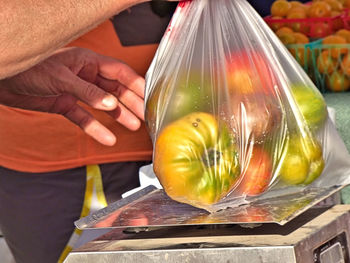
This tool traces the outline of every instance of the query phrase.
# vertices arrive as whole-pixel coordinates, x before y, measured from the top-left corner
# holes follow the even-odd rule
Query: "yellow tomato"
[[[287,148],[284,159],[283,159],[279,175],[281,180],[285,183],[291,185],[298,185],[300,184],[305,185],[309,184],[321,175],[324,167],[324,160],[323,160],[321,147],[318,142],[314,139],[310,137],[303,137],[299,135],[293,135],[288,141],[286,146]]]
[[[235,138],[224,123],[220,122],[211,114],[200,112],[194,112],[170,124],[163,129],[156,140],[154,159],[154,170],[163,187],[168,195],[175,200],[200,207],[204,207],[214,203],[226,196],[235,185],[240,174],[237,148]]]

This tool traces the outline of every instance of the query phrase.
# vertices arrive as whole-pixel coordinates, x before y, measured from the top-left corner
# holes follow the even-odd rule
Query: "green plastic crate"
[[[322,38],[313,42],[303,45],[302,44],[288,45],[287,47],[292,53],[299,49],[304,48],[304,52],[302,56],[294,56],[295,58],[311,78],[322,93],[333,92],[339,92],[348,91],[350,88],[350,74],[345,74],[341,67],[341,64],[346,54],[341,55],[336,58],[331,58],[331,52],[334,50],[344,50],[348,54],[350,54],[350,44],[342,44],[326,45],[322,44]],[[328,51],[328,56],[324,56],[328,60],[329,58],[332,62],[330,67],[326,64],[318,62],[319,57],[323,51]],[[320,72],[322,65],[325,70],[324,72]],[[309,57],[307,61],[307,52],[309,52]],[[348,72],[350,73],[350,59]]]
[[[315,83],[316,85],[316,78],[315,74],[313,56],[314,58],[313,52],[315,49],[315,47],[319,41],[320,40],[312,42],[305,44],[290,44],[286,46],[287,48],[296,60],[301,66],[304,70]]]

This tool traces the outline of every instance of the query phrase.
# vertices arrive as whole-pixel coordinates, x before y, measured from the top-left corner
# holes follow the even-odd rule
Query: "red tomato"
[[[228,85],[230,92],[242,94],[249,94],[257,92],[264,92],[268,94],[271,93],[273,88],[276,83],[276,80],[269,65],[269,63],[266,57],[258,52],[254,51],[242,51],[233,53],[227,60],[227,79]]]
[[[254,148],[250,157],[249,162],[245,170],[242,174],[243,179],[240,184],[238,190],[240,194],[245,194],[251,196],[260,194],[266,190],[270,182],[272,175],[272,164],[269,156],[266,151],[264,151],[261,147],[254,145]]]

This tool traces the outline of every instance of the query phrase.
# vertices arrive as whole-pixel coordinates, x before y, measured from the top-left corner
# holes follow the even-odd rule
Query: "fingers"
[[[116,141],[116,138],[111,131],[110,131],[93,117],[92,115],[76,104],[77,100],[70,95],[66,94],[59,96],[55,96],[46,97],[22,95],[12,93],[4,89],[0,88],[0,103],[7,106],[30,110],[61,114],[77,125],[89,135],[97,141],[105,145],[110,146],[114,145]]]
[[[109,111],[115,109],[118,104],[117,98],[111,94],[98,87],[92,83],[90,83],[80,78],[71,72],[68,68],[63,68],[61,74],[61,80],[60,87],[61,91],[72,94],[74,96],[78,99],[84,102],[94,108],[97,109]]]
[[[99,55],[98,55],[97,59],[99,64],[99,73],[103,78],[112,80],[116,80],[124,86],[129,89],[142,98],[144,98],[145,79],[140,76],[132,69],[124,63],[115,60],[115,59]]]
[[[74,89],[74,96],[91,106],[98,109],[105,110],[115,109],[111,115],[119,122],[130,130],[136,130],[141,124],[139,119],[144,120],[144,103],[143,99],[144,95],[145,82],[143,78],[138,75],[135,71],[125,64],[113,58],[103,56],[84,49],[80,49],[74,53],[84,58],[83,66],[71,72],[67,78],[67,72],[64,72],[65,77],[68,84],[64,84],[64,91],[68,92]],[[103,104],[101,97],[111,95],[114,97],[109,97],[110,101],[110,108],[106,108],[107,104]]]
[[[68,119],[79,126],[85,133],[89,135],[93,138],[100,143],[109,146],[113,146],[116,142],[116,138],[111,131],[110,131],[93,117],[93,116],[77,104],[76,104],[65,113],[63,115]]]
[[[96,84],[103,89],[111,93],[118,98],[119,102],[120,102],[126,107],[120,107],[120,110],[127,109],[131,110],[128,112],[132,115],[136,114],[135,115],[139,118],[143,120],[144,120],[144,100],[129,89],[128,89],[117,81],[109,80],[104,78],[100,76],[99,75],[96,79]],[[133,116],[129,116],[130,118]],[[118,106],[119,107],[120,103]],[[134,115],[133,118],[135,117]]]
[[[109,115],[122,125],[132,131],[135,131],[139,129],[141,125],[141,121],[131,112],[124,106],[121,104],[119,104],[116,110],[114,110],[110,112],[108,112]]]
[[[92,115],[76,103],[77,101],[74,97],[68,94],[63,95],[55,98],[49,111],[53,113],[61,114],[62,115],[80,127],[85,133],[89,135],[97,141],[104,145],[111,146],[115,144],[116,138],[111,131],[110,131],[93,117]]]

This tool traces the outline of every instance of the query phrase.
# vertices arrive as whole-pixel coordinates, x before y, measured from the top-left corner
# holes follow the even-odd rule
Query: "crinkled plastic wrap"
[[[319,187],[349,183],[349,155],[327,114],[327,108],[323,97],[302,69],[252,7],[244,0],[194,0],[180,3],[164,36],[146,78],[146,121],[154,146],[153,165],[155,173],[168,195],[175,200],[193,205],[210,211],[239,204],[253,197],[278,189],[294,187],[301,190],[311,185]]]

